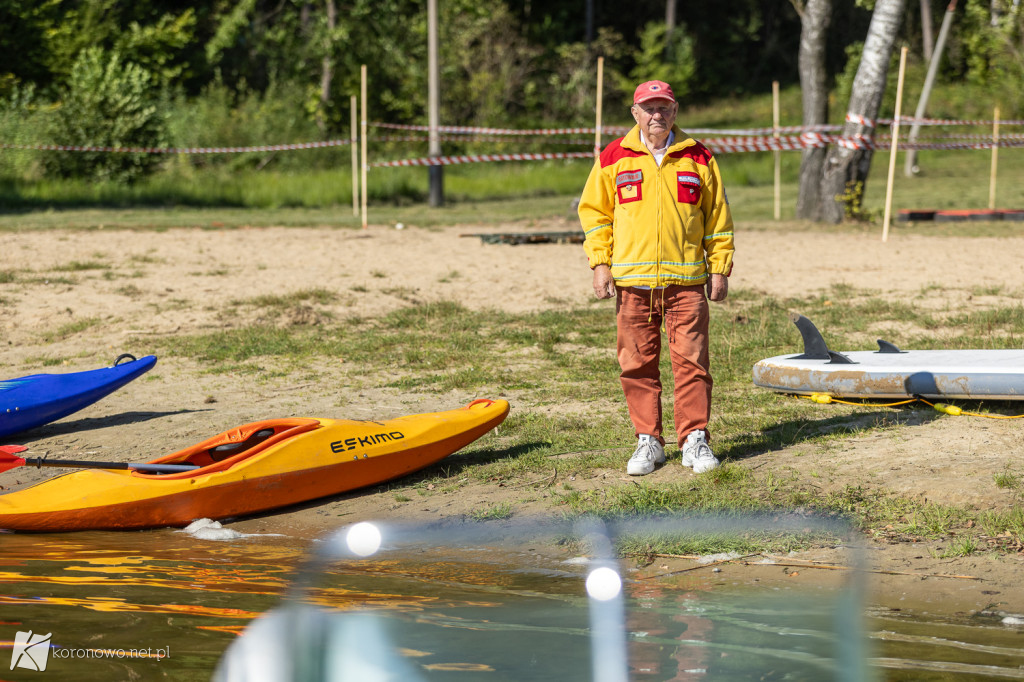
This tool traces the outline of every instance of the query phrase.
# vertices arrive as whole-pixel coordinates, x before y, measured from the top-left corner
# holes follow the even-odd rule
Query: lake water
[[[251,679],[277,679],[297,671],[296,679],[511,680],[923,680],[1024,679],[1024,634],[995,620],[934,617],[864,605],[862,585],[844,580],[794,587],[733,578],[707,568],[654,577],[612,559],[610,549],[558,525],[532,528],[494,524],[382,529],[381,547],[364,557],[353,551],[344,532],[314,543],[284,537],[258,536],[217,542],[174,531],[48,535],[0,534],[0,680],[210,680],[230,644],[237,659],[221,671],[227,680],[247,660]],[[622,578],[622,592],[586,588],[597,567]],[[268,610],[272,614],[243,637],[238,636]],[[29,669],[26,651],[43,671]]]

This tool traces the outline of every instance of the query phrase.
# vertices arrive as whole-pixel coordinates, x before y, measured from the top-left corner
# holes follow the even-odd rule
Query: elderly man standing
[[[661,330],[666,331],[674,381],[674,421],[683,464],[700,474],[719,465],[710,447],[708,430],[712,392],[708,340],[709,312],[707,300],[725,301],[733,257],[733,223],[718,166],[710,151],[674,125],[678,109],[671,87],[662,81],[648,81],[636,87],[631,112],[637,124],[624,136],[604,148],[588,179],[577,210],[586,236],[584,246],[593,274],[593,289],[598,299],[616,297],[617,350],[622,387],[638,444],[626,467],[629,475],[646,475],[666,460],[662,431],[661,384],[659,366],[662,342]]]

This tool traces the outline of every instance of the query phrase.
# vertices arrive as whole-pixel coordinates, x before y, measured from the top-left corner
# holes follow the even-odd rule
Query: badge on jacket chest
[[[700,176],[692,171],[680,171],[676,173],[676,184],[677,198],[680,204],[700,204]]]
[[[615,181],[619,204],[622,204],[640,200],[642,196],[641,189],[643,178],[641,169],[632,171],[624,171],[617,174]]]
[[[695,204],[700,204],[700,196],[701,180],[698,173],[687,171],[681,171],[677,173],[677,198],[680,203]]]

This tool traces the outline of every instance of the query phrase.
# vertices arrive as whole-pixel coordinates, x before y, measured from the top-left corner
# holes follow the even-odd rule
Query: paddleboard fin
[[[898,347],[891,343],[882,339],[876,339],[880,349],[876,352],[883,353],[904,353]]]
[[[829,350],[822,336],[813,323],[807,317],[794,313],[789,316],[800,332],[804,343],[804,354],[795,357],[802,359],[814,359],[829,360],[829,364],[856,364],[843,354]]]

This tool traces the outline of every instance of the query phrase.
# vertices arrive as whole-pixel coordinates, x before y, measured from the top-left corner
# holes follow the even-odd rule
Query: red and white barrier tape
[[[891,148],[891,136],[883,135],[872,136],[862,135],[840,136],[824,133],[836,126],[816,126],[805,130],[800,135],[749,137],[742,136],[706,138],[701,142],[715,153],[787,151],[824,147],[831,144],[851,149],[876,149],[883,150]],[[260,152],[335,147],[351,144],[350,140],[328,140],[315,142],[245,147],[181,148],[80,146],[68,145],[25,145],[0,142],[0,148],[51,151],[174,154],[202,154]],[[483,154],[406,159],[371,163],[369,167],[433,166],[498,161],[520,161],[594,158],[593,151],[573,152]],[[899,144],[904,149],[924,150],[989,149],[997,146],[1011,148],[1024,146],[1024,134],[1012,133],[1000,136],[998,142],[982,136],[952,136],[952,142],[940,142],[928,141],[941,138],[919,138],[913,142],[906,141]],[[577,140],[549,140],[550,143],[588,145],[593,141]],[[424,141],[420,138],[411,136],[394,138],[403,141]],[[487,141],[473,138],[452,138],[461,141]],[[560,129],[564,131],[586,132],[586,129]],[[506,141],[501,137],[492,137],[489,141]]]
[[[986,141],[953,143],[944,143],[940,144],[932,143],[908,142],[900,142],[899,147],[900,150],[938,150],[992,149],[993,147],[1008,148],[1024,147],[1024,139],[1000,139],[997,144],[991,140]],[[884,149],[888,149],[892,145],[886,144],[884,146],[880,144],[877,148]]]
[[[440,135],[439,140],[443,142],[458,142],[463,143],[486,142],[501,142],[506,143],[510,142],[509,138],[504,136],[452,135]],[[421,135],[385,135],[372,138],[372,142],[418,142],[425,143],[429,141],[429,137]],[[572,145],[593,145],[594,139],[583,140],[579,139],[551,139],[543,141],[543,144]]]
[[[466,126],[439,126],[437,129],[439,133],[445,133],[465,135],[472,134],[522,136],[576,134],[591,134],[595,133],[595,128],[590,127],[543,129],[510,129]],[[418,132],[429,131],[429,127],[424,125],[396,124],[373,122],[368,125],[376,127],[399,130],[420,131]],[[624,134],[630,128],[610,127],[603,127],[601,131],[610,134]]]
[[[438,126],[438,132],[461,135],[488,135],[531,136],[577,134],[593,134],[596,129],[592,127],[588,128],[519,129],[507,129],[465,126]],[[788,126],[777,128],[722,129],[690,128],[685,129],[688,134],[750,136],[778,133],[798,133],[806,131],[816,131],[823,132],[840,130],[842,125],[816,125],[814,126]],[[390,129],[423,132],[429,131],[429,126],[406,124],[394,124],[375,122],[368,125]],[[620,126],[606,126],[601,129],[603,135],[624,135],[632,128]]]
[[[25,145],[0,142],[0,148],[30,150],[55,151],[126,153],[173,154],[202,154],[258,152],[309,149],[343,146],[351,144],[351,140],[328,140],[324,141],[245,147],[184,148],[130,147],[81,146],[71,145]]]
[[[370,167],[437,166],[482,162],[505,161],[516,161],[594,158],[593,152],[556,152],[554,153],[531,153],[449,156],[409,159],[382,162],[370,163]]]
[[[900,125],[939,126],[991,126],[995,124],[996,120],[965,120],[917,118],[900,116]],[[869,128],[891,125],[896,121],[892,118],[870,119],[857,114],[847,113],[845,121],[856,123]],[[1017,126],[1024,125],[1024,120],[1014,119],[1000,119],[999,124],[1003,126]]]
[[[747,152],[766,151],[800,150],[809,146],[824,146],[804,140],[802,136],[793,136],[777,137],[772,136],[760,138],[702,138],[701,143],[715,153]]]

